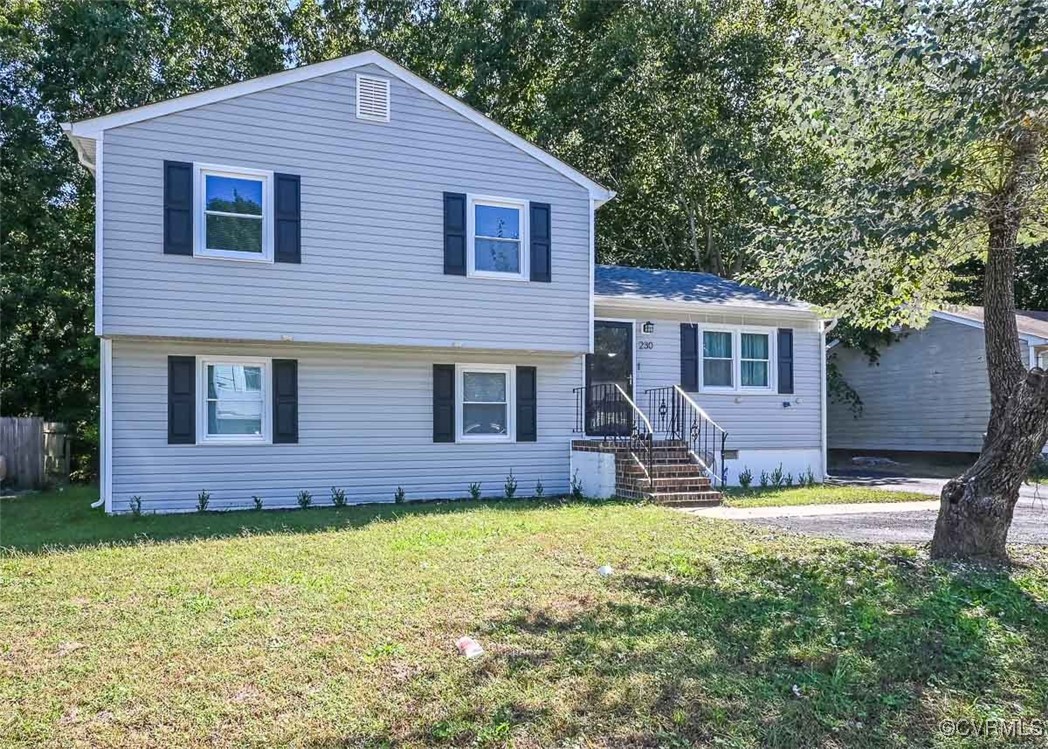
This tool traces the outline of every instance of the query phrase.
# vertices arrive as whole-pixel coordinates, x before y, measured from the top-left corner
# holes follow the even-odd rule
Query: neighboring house
[[[904,331],[899,339],[881,348],[875,363],[860,351],[833,345],[828,355],[862,401],[861,414],[856,414],[847,404],[833,401],[829,404],[829,447],[834,450],[973,454],[980,452],[991,409],[983,327],[983,310],[979,307],[961,307],[935,312],[925,329]],[[1048,367],[1048,312],[1019,311],[1016,316],[1023,362],[1030,367]]]
[[[681,383],[681,360],[687,363],[683,382],[730,434],[725,444],[756,470],[782,461],[822,474],[821,320],[811,311],[708,276],[600,268],[594,297],[594,213],[614,193],[377,53],[367,52],[63,126],[96,181],[96,333],[101,337],[101,482],[106,511],[122,513],[137,494],[145,511],[191,511],[200,491],[211,492],[211,509],[250,507],[255,494],[269,507],[292,507],[303,489],[323,504],[331,487],[343,488],[351,502],[392,500],[399,485],[410,499],[465,496],[469,482],[480,482],[485,495],[499,495],[511,470],[526,496],[540,479],[549,494],[569,490],[571,444],[593,399],[578,394],[605,348],[608,328],[593,316],[628,320],[629,346],[621,350],[628,393]],[[695,348],[704,335],[714,361],[702,365]]]

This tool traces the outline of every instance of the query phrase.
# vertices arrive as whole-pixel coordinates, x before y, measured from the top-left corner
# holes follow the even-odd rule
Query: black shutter
[[[168,356],[168,444],[194,444],[196,440],[196,361],[194,356]]]
[[[549,204],[541,203],[530,203],[530,281],[551,282],[551,209]]]
[[[535,366],[517,366],[516,371],[516,441],[521,442],[537,442],[537,371]]]
[[[444,274],[466,276],[466,254],[467,234],[466,213],[467,199],[465,194],[444,193]]]
[[[272,363],[273,409],[273,443],[298,443],[298,393],[297,360],[289,359],[273,359]]]
[[[455,366],[446,364],[433,364],[433,442],[455,442]]]
[[[793,340],[793,329],[779,328],[777,337],[778,377],[778,393],[783,394],[794,394]]]
[[[193,255],[193,163],[168,161],[164,160],[164,225],[163,250],[165,254],[186,255]]]
[[[680,381],[682,389],[689,392],[698,392],[698,365],[699,361],[698,350],[698,328],[696,324],[680,324]]]
[[[275,211],[275,242],[274,261],[282,263],[301,263],[301,215],[300,176],[285,174],[274,174]]]

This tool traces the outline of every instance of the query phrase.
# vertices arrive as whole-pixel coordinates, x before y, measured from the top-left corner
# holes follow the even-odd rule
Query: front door
[[[629,322],[598,321],[594,321],[594,353],[586,356],[586,434],[593,436],[625,436],[631,433],[633,416],[632,409],[619,392],[618,386],[631,398],[633,397],[633,324]]]

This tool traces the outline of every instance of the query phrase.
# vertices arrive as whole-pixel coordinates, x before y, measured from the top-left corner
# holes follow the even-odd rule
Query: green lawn
[[[462,503],[172,517],[107,518],[86,509],[87,491],[0,501],[0,543],[22,549],[0,554],[0,746],[586,746],[735,747],[994,746],[993,736],[959,742],[938,731],[941,719],[1044,718],[1048,687],[1048,556],[1033,550],[1011,574],[932,566],[917,549],[824,542],[731,522],[703,520],[663,508],[623,503]],[[488,650],[473,662],[456,654],[453,640],[468,632]],[[608,579],[595,573],[601,563],[616,569]]]
[[[730,488],[725,498],[725,504],[732,507],[794,506],[799,505],[855,503],[923,501],[934,500],[936,497],[912,492],[903,492],[855,486],[818,485],[813,487],[753,488],[746,490],[739,488]]]

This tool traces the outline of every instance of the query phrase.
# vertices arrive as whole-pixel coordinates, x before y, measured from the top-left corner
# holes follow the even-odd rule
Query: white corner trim
[[[591,197],[589,204],[589,296],[589,336],[588,353],[594,353],[594,338],[595,334],[593,322],[595,318],[595,270],[596,266],[595,245],[595,212],[598,205],[597,201]]]
[[[62,123],[63,129],[70,138],[96,139],[105,130],[127,125],[246,95],[367,65],[374,65],[439,102],[588,190],[591,196],[599,205],[613,198],[615,193],[538,147],[505,128],[434,85],[375,51],[371,50],[360,53],[299,67],[221,87],[73,123]]]
[[[106,514],[113,513],[112,480],[112,375],[112,340],[108,338],[100,338],[100,347],[100,476],[101,498]]]
[[[104,134],[100,133],[95,143],[94,167],[93,171],[95,183],[95,213],[94,250],[95,258],[94,321],[94,331],[96,336],[103,336],[103,266],[104,262],[103,243],[104,237],[103,230],[104,226],[103,217],[104,204],[103,197],[104,184],[103,177],[103,160]]]
[[[820,409],[821,431],[821,471],[824,481],[828,470],[828,461],[827,416],[828,408],[827,399],[828,395],[827,378],[827,358],[825,354],[819,356],[820,364]],[[820,332],[820,352],[826,352],[826,338],[827,332],[835,327],[836,321],[823,328]]]

